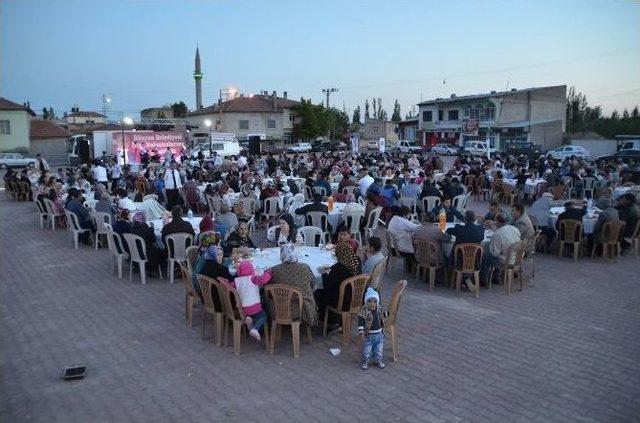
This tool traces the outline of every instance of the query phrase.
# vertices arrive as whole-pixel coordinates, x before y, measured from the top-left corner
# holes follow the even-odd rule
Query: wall
[[[106,124],[106,119],[102,117],[97,117],[75,116],[67,116],[65,119],[68,124],[72,124],[81,125],[88,123],[99,124]]]
[[[575,139],[571,141],[571,145],[575,145],[580,146],[584,148],[590,152],[592,157],[595,157],[615,153],[617,150],[617,141],[614,139]]]
[[[30,150],[31,155],[35,157],[36,154],[41,154],[52,166],[66,164],[67,162],[66,142],[66,138],[53,138],[49,139],[31,139]]]
[[[563,130],[562,121],[556,121],[548,123],[536,125],[532,125],[531,128],[529,140],[534,143],[542,146],[546,149],[554,148],[562,144]]]
[[[10,120],[10,126],[11,134],[0,134],[0,151],[6,151],[20,148],[29,149],[29,138],[30,124],[29,113],[23,110],[12,110],[6,111],[0,111],[0,120]]]

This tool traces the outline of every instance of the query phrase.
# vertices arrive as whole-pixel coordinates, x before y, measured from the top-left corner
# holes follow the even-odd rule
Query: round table
[[[295,246],[295,250],[297,254],[299,262],[309,265],[315,277],[319,278],[321,275],[319,268],[323,266],[330,266],[337,262],[332,252],[319,247],[301,246]],[[254,265],[258,269],[264,270],[275,266],[281,263],[280,256],[280,250],[277,246],[272,248],[260,249],[253,250],[249,259]]]

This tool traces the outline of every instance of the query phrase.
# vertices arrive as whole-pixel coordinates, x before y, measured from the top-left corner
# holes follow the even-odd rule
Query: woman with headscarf
[[[291,214],[282,214],[280,217],[278,226],[271,227],[267,232],[267,240],[273,243],[280,245],[288,243],[302,243],[302,238],[297,232],[297,228]]]
[[[219,231],[223,237],[228,233],[232,231],[237,227],[238,223],[238,219],[236,215],[230,209],[229,205],[223,200],[220,206],[219,212],[216,217],[216,225]]]
[[[237,249],[248,248],[255,249],[255,245],[249,236],[249,228],[248,223],[243,221],[238,224],[237,229],[230,233],[227,239],[224,244],[224,256],[228,257],[235,253]]]
[[[154,273],[158,270],[158,266],[166,259],[165,250],[157,247],[156,238],[154,230],[146,222],[146,215],[144,211],[137,211],[133,217],[133,222],[131,228],[131,233],[141,237],[145,243],[147,258],[149,262],[148,270]]]
[[[292,198],[291,203],[288,208],[287,212],[294,217],[294,223],[299,227],[304,226],[304,222],[305,216],[303,215],[299,215],[295,214],[295,211],[303,206],[305,202],[304,194],[300,193],[296,193]]]
[[[340,284],[346,279],[357,275],[361,273],[361,260],[353,251],[347,242],[341,241],[336,245],[335,252],[337,262],[329,268],[325,268],[322,275],[323,289],[318,290],[314,293],[320,314],[323,317],[327,305],[336,306],[339,298],[339,294]],[[345,290],[345,304],[350,304],[351,289]],[[330,318],[335,319],[334,314]]]
[[[273,267],[272,272],[271,284],[281,284],[291,286],[301,290],[303,298],[303,311],[302,320],[310,326],[316,326],[318,319],[318,315],[316,309],[316,304],[313,292],[315,285],[315,278],[312,271],[307,264],[298,262],[298,258],[293,245],[287,244],[280,248],[280,258],[282,263]]]

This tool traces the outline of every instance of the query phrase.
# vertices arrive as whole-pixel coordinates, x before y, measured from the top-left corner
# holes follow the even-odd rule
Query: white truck
[[[239,155],[241,150],[240,145],[234,134],[228,133],[211,133],[211,140],[200,138],[199,142],[191,151],[192,155],[197,156],[201,151],[205,158],[209,158],[212,152],[216,152],[218,157],[235,156]]]

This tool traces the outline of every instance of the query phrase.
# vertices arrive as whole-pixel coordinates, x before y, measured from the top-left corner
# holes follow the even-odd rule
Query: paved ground
[[[294,360],[286,337],[273,357],[245,339],[240,357],[233,356],[231,347],[214,348],[210,333],[206,341],[200,339],[200,323],[188,329],[183,316],[183,285],[154,280],[144,286],[111,276],[107,251],[83,247],[74,252],[65,231],[39,231],[34,204],[1,201],[0,220],[2,251],[0,269],[1,318],[0,333],[0,421],[92,422],[283,421],[384,421],[619,422],[640,421],[640,289],[640,259],[625,256],[618,265],[583,259],[576,265],[571,259],[541,256],[534,287],[508,297],[501,288],[482,292],[479,300],[467,294],[459,298],[441,286],[430,294],[423,283],[410,278],[400,313],[400,360],[382,369],[359,370],[359,355],[355,347],[334,358],[328,351],[338,340],[317,338],[302,346],[300,359]],[[61,367],[80,363],[89,364],[87,378],[77,382],[60,381]],[[395,263],[385,281],[382,297],[389,295],[393,282],[401,278],[402,263]]]

